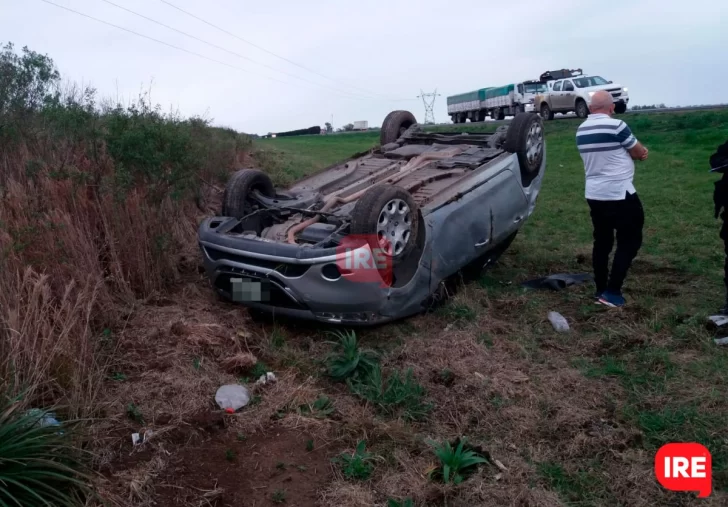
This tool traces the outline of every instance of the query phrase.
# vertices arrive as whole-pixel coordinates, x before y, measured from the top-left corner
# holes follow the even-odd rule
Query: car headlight
[[[628,92],[628,88],[626,87],[624,87],[623,90],[624,92]]]

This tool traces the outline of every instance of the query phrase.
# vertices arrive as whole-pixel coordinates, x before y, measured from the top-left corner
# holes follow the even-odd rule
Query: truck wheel
[[[492,119],[494,120],[498,120],[499,118],[500,113],[498,108],[496,108],[492,110],[490,114]]]
[[[273,184],[269,176],[265,173],[256,169],[243,169],[237,171],[229,178],[224,190],[222,210],[222,215],[230,217],[241,218],[252,212],[254,203],[248,196],[252,191],[257,190],[267,197],[275,197],[275,190]]]
[[[627,110],[627,106],[625,103],[621,102],[616,104],[615,105],[615,112],[618,114],[624,114]]]
[[[510,124],[503,147],[507,152],[516,153],[520,168],[523,187],[528,187],[537,175],[544,157],[545,146],[544,141],[544,132],[542,119],[538,115],[531,113],[521,113],[516,115]]]
[[[380,136],[380,145],[384,146],[386,144],[394,142],[411,126],[417,123],[413,114],[408,111],[399,110],[389,113],[382,124]]]
[[[381,248],[387,256],[391,258],[394,265],[398,264],[405,259],[415,246],[417,242],[418,228],[418,207],[412,195],[402,187],[380,184],[371,187],[359,198],[352,212],[351,234],[366,235],[371,248]]]
[[[588,117],[589,111],[589,110],[586,103],[583,99],[579,99],[576,104],[576,113],[578,117],[583,119]]]
[[[498,112],[498,120],[504,120],[506,115],[504,110],[503,109],[499,109]]]
[[[550,107],[549,108],[548,104],[543,104],[540,109],[541,117],[544,120],[553,120],[554,116],[554,114]]]

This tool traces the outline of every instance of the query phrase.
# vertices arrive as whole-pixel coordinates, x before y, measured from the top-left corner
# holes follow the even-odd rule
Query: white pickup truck
[[[558,79],[552,79],[548,81],[548,92],[536,96],[534,101],[535,111],[539,113],[544,120],[552,120],[555,113],[562,113],[575,112],[580,119],[588,117],[591,98],[596,91],[606,90],[612,95],[615,106],[615,112],[620,115],[626,111],[629,99],[628,89],[605,79],[600,76],[577,75]]]

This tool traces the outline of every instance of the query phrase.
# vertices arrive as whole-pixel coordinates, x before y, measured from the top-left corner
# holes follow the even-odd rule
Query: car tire
[[[503,148],[508,152],[517,154],[521,175],[522,185],[527,188],[537,175],[544,159],[545,145],[543,122],[539,116],[533,113],[519,113],[510,123]]]
[[[589,111],[588,107],[586,103],[583,99],[579,99],[576,103],[576,114],[579,118],[584,119],[589,115]]]
[[[419,209],[412,195],[402,187],[379,184],[368,189],[358,200],[352,212],[350,232],[354,235],[365,235],[371,248],[382,248],[384,237],[389,241],[385,252],[392,260],[392,264],[396,265],[405,260],[415,247],[417,243],[419,221],[418,217]]]
[[[621,102],[616,104],[615,105],[615,113],[618,114],[624,114],[627,110],[627,106],[625,103]]]
[[[554,119],[554,113],[548,105],[549,104],[542,104],[540,111],[541,118],[544,120],[549,120],[549,121]]]
[[[229,178],[224,190],[222,210],[222,215],[237,218],[242,218],[251,212],[252,203],[249,198],[249,194],[254,190],[257,190],[267,197],[275,197],[275,191],[274,186],[269,176],[262,171],[255,169],[243,169],[237,171]]]
[[[398,110],[390,113],[386,116],[381,128],[380,137],[380,145],[388,144],[397,141],[400,137],[408,128],[417,123],[413,114],[408,111]]]

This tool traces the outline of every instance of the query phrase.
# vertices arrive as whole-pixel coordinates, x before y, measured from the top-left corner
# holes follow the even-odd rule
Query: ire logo
[[[336,247],[336,265],[344,277],[349,280],[355,282],[369,283],[374,282],[380,283],[382,287],[388,287],[392,285],[393,278],[392,267],[392,258],[388,254],[389,246],[386,239],[382,239],[385,243],[379,243],[377,235],[349,235],[342,239],[341,244]]]
[[[667,489],[674,491],[697,491],[700,498],[708,497],[711,493],[712,487],[712,467],[711,454],[705,446],[697,443],[669,443],[659,449],[655,457],[655,472],[658,482]]]

